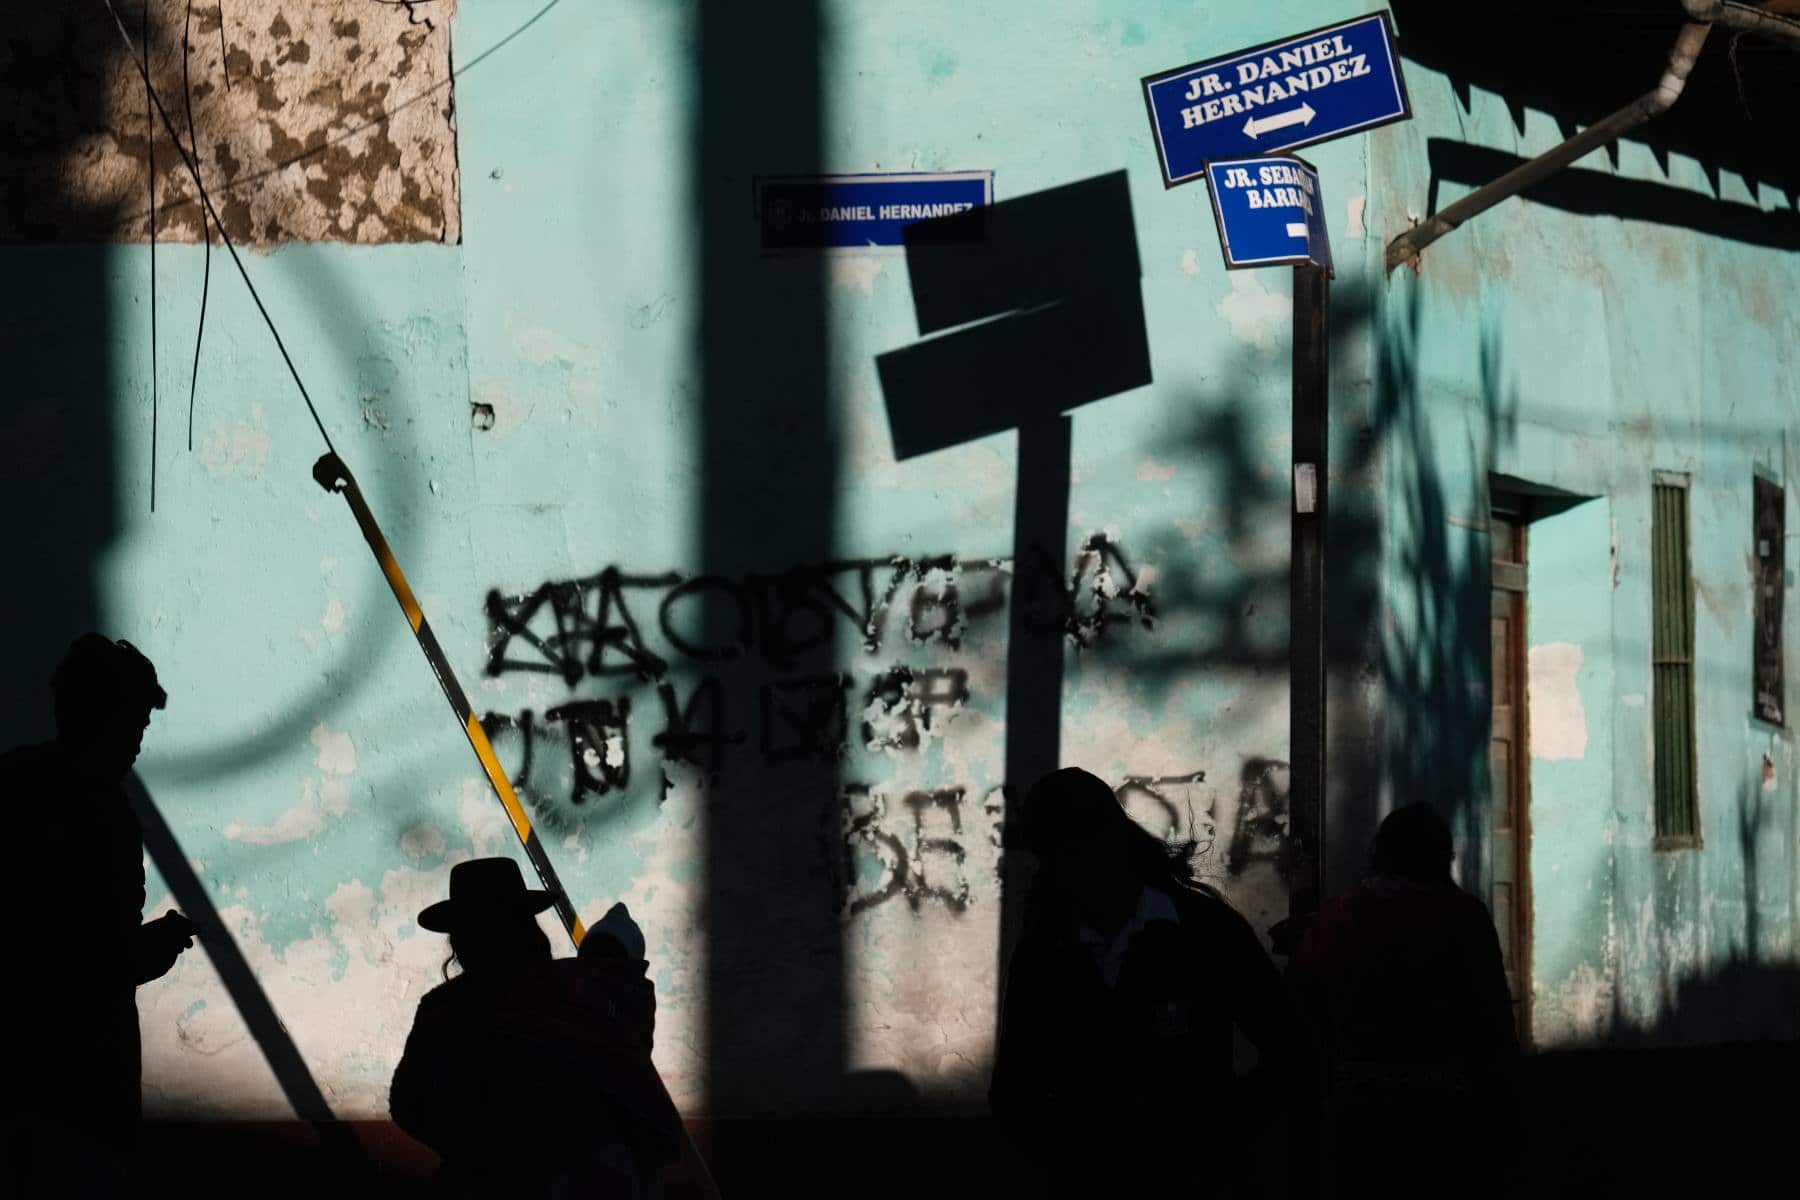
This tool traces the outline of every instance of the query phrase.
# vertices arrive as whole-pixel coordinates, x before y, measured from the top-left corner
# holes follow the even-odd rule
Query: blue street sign
[[[1288,154],[1207,161],[1206,167],[1225,263],[1228,269],[1313,262],[1330,270],[1332,264],[1318,174],[1309,163]]]
[[[1144,78],[1143,87],[1167,187],[1201,177],[1206,160],[1275,152],[1311,144],[1411,117],[1388,15],[1385,11]]]
[[[755,182],[755,200],[764,251],[903,246],[903,229],[913,222],[956,214],[993,203],[992,171],[885,173],[797,177],[760,177]]]

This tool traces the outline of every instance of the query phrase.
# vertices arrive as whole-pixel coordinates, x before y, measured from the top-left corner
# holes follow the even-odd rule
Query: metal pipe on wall
[[[1719,25],[1736,31],[1756,33],[1789,43],[1792,48],[1800,49],[1800,19],[1732,0],[1681,0],[1681,6],[1692,21]]]
[[[1667,110],[1678,100],[1711,26],[1699,21],[1684,24],[1672,47],[1664,74],[1653,89],[1552,149],[1523,164],[1430,217],[1393,239],[1386,248],[1385,267],[1390,272],[1401,264],[1418,265],[1421,250],[1490,207],[1522,191]],[[1684,0],[1684,4],[1699,4],[1707,0]]]

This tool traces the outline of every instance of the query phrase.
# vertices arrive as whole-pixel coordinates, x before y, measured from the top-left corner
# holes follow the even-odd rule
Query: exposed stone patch
[[[405,7],[341,0],[195,0],[187,54],[198,155],[208,191],[232,240],[256,246],[293,241],[458,242],[460,229],[449,33],[455,0],[437,0],[432,27],[410,24]],[[148,127],[144,83],[103,7],[22,5],[0,34],[0,62],[13,86],[0,122],[0,241],[146,241],[150,234],[148,162],[155,154],[156,236],[159,241],[196,242],[202,234],[201,210],[191,178],[159,117]],[[149,42],[151,79],[186,147],[189,137],[183,83],[185,0],[150,0]],[[144,43],[138,2],[115,0],[136,46]]]

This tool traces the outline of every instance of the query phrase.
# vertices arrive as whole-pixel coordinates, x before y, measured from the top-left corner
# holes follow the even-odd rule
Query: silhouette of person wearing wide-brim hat
[[[645,938],[621,902],[589,931],[576,958],[555,960],[537,917],[553,905],[550,893],[526,887],[517,863],[506,857],[457,863],[451,870],[449,896],[419,913],[421,927],[448,935],[453,958],[462,972],[423,997],[390,1091],[390,1112],[398,1125],[444,1158],[438,1181],[443,1194],[466,1197],[657,1197],[664,1168],[678,1156],[684,1135],[677,1112],[650,1059],[654,1024],[654,988],[646,977]]]

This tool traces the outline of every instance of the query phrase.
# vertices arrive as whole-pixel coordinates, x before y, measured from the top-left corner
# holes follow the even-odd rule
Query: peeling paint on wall
[[[347,779],[356,769],[355,749],[348,733],[330,730],[321,722],[312,730],[311,741],[318,752],[315,761],[321,776],[303,781],[300,799],[268,825],[255,825],[241,820],[233,821],[224,832],[228,839],[260,846],[280,845],[310,839],[324,831],[328,818],[341,818],[349,811],[349,788]]]
[[[450,44],[454,0],[436,0],[430,20],[411,21],[409,6],[349,0],[196,0],[185,54],[186,0],[153,0],[149,7],[149,70],[157,94],[188,147],[188,95],[201,173],[228,235],[238,244],[265,245],[291,241],[458,242],[460,223]],[[156,238],[189,243],[201,239],[202,211],[190,177],[160,118],[151,122],[141,75],[99,0],[87,5],[16,5],[0,42],[0,67],[12,85],[0,123],[0,241],[145,241],[150,236],[149,165],[154,155]],[[115,0],[136,47],[144,43],[139,4]],[[192,92],[183,92],[184,57]]]
[[[1587,737],[1586,719],[1578,686],[1578,675],[1583,659],[1582,647],[1571,643],[1553,643],[1530,647],[1528,673],[1530,752],[1534,759],[1557,760],[1581,759],[1586,755]]]
[[[1261,280],[1262,271],[1233,271],[1230,276],[1231,292],[1216,305],[1216,313],[1228,326],[1233,337],[1240,342],[1264,351],[1273,351],[1292,321],[1292,302],[1288,295],[1270,291]]]
[[[1602,975],[1584,962],[1562,983],[1557,1000],[1563,1017],[1567,1020],[1570,1034],[1576,1042],[1590,1042],[1605,1032],[1613,1005],[1614,981],[1608,976]]]
[[[261,477],[272,443],[266,422],[262,403],[251,402],[248,420],[235,421],[229,428],[215,427],[202,440],[199,452],[201,462],[209,475],[216,479],[225,478],[255,479]]]

